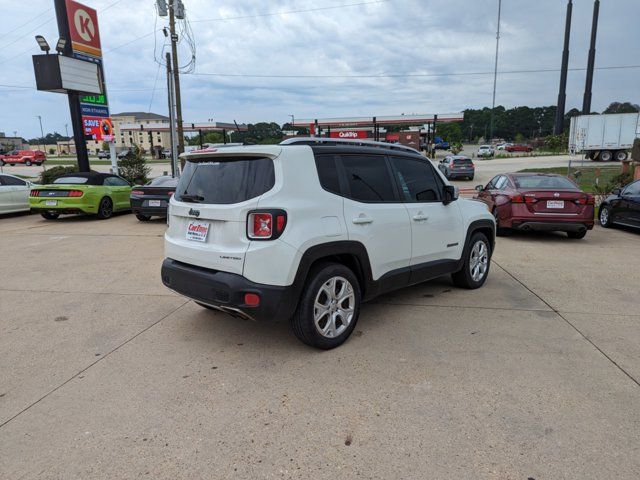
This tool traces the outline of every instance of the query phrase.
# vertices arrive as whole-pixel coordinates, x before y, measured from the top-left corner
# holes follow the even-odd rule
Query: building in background
[[[124,112],[116,114],[111,114],[114,130],[114,138],[116,150],[120,151],[133,146],[137,145],[147,152],[151,152],[154,149],[158,149],[170,148],[169,117],[153,113],[141,112]],[[124,125],[130,126],[135,124],[140,130],[123,129]]]
[[[7,137],[4,132],[0,132],[0,152],[7,152],[12,150],[16,150],[25,149],[25,145],[27,144],[26,140],[21,137]]]

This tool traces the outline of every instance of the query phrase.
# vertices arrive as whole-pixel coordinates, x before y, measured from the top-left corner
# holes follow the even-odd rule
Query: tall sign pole
[[[500,32],[501,10],[501,1],[503,0],[498,0],[498,16],[497,20],[496,43],[495,57],[494,72],[493,87],[492,104],[492,109],[490,115],[490,130],[488,142],[490,144],[493,138],[494,122],[494,114],[496,93],[497,77],[498,62],[499,46]]]
[[[79,170],[82,172],[90,172],[88,153],[84,136],[84,128],[82,122],[82,115],[79,98],[80,94],[73,92],[68,92],[68,99],[72,128]],[[58,29],[60,38],[68,39],[61,54],[67,56],[73,56],[73,51],[67,11],[66,0],[54,0]]]
[[[178,36],[175,30],[175,10],[178,4],[178,0],[169,0],[169,15],[172,55],[174,83],[174,88],[177,122],[177,136],[178,154],[184,153],[184,139],[183,124],[181,104],[181,95],[180,88],[179,69],[177,51],[177,46]]]
[[[595,50],[600,0],[595,0],[594,5],[591,33],[590,48],[588,58],[588,63],[585,88],[582,111],[583,114],[590,114],[591,110],[592,88],[595,59]]]
[[[565,27],[564,46],[562,58],[560,82],[557,106],[554,128],[554,135],[559,135],[563,132],[564,126],[564,119],[566,100],[566,89],[569,53],[570,34],[572,11],[572,0],[568,0],[567,6]]]

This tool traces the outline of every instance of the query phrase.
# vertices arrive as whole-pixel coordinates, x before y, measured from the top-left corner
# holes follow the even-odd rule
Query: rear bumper
[[[57,205],[53,206],[47,206],[45,202],[48,199],[31,197],[29,203],[32,211],[36,212],[49,211],[63,214],[72,213],[81,213],[94,214],[98,212],[98,206],[91,203],[87,203],[85,199],[76,199],[75,201],[69,198],[61,197],[55,198],[57,201]]]
[[[140,214],[152,216],[166,216],[168,208],[168,199],[161,199],[161,207],[152,207],[148,206],[148,200],[146,201],[140,198],[135,197],[131,197],[130,201],[131,209],[134,214]]]
[[[534,221],[533,221],[513,221],[511,227],[511,228],[519,230],[528,231],[532,230],[535,231],[551,231],[574,232],[578,232],[586,230],[591,230],[594,226],[593,222],[589,223],[571,222]]]
[[[297,300],[293,286],[274,286],[255,283],[250,281],[241,275],[208,269],[187,264],[167,258],[163,261],[161,270],[162,282],[170,289],[189,298],[230,314],[242,318],[259,321],[268,321],[291,318],[297,305]],[[257,307],[244,304],[244,293],[254,293],[260,297],[260,303]]]
[[[468,170],[466,171],[452,171],[448,174],[448,178],[452,179],[455,178],[464,178],[473,177],[476,171],[472,170]]]

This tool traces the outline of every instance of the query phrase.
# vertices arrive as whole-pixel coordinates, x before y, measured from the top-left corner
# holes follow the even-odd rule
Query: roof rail
[[[420,153],[419,151],[413,148],[402,145],[376,141],[343,139],[316,137],[297,137],[287,139],[281,142],[280,145],[329,145],[340,146],[342,145],[381,148],[404,151],[412,153]]]

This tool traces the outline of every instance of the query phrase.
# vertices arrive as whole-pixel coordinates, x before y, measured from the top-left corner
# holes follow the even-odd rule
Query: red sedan
[[[594,197],[582,191],[573,181],[560,175],[536,173],[512,173],[495,176],[486,186],[476,186],[478,193],[475,198],[484,201],[495,216],[499,233],[505,234],[511,229],[523,230],[564,231],[571,238],[583,238],[594,225]]]
[[[509,144],[505,146],[505,150],[508,152],[529,152],[533,151],[533,147],[529,145],[523,144]]]

